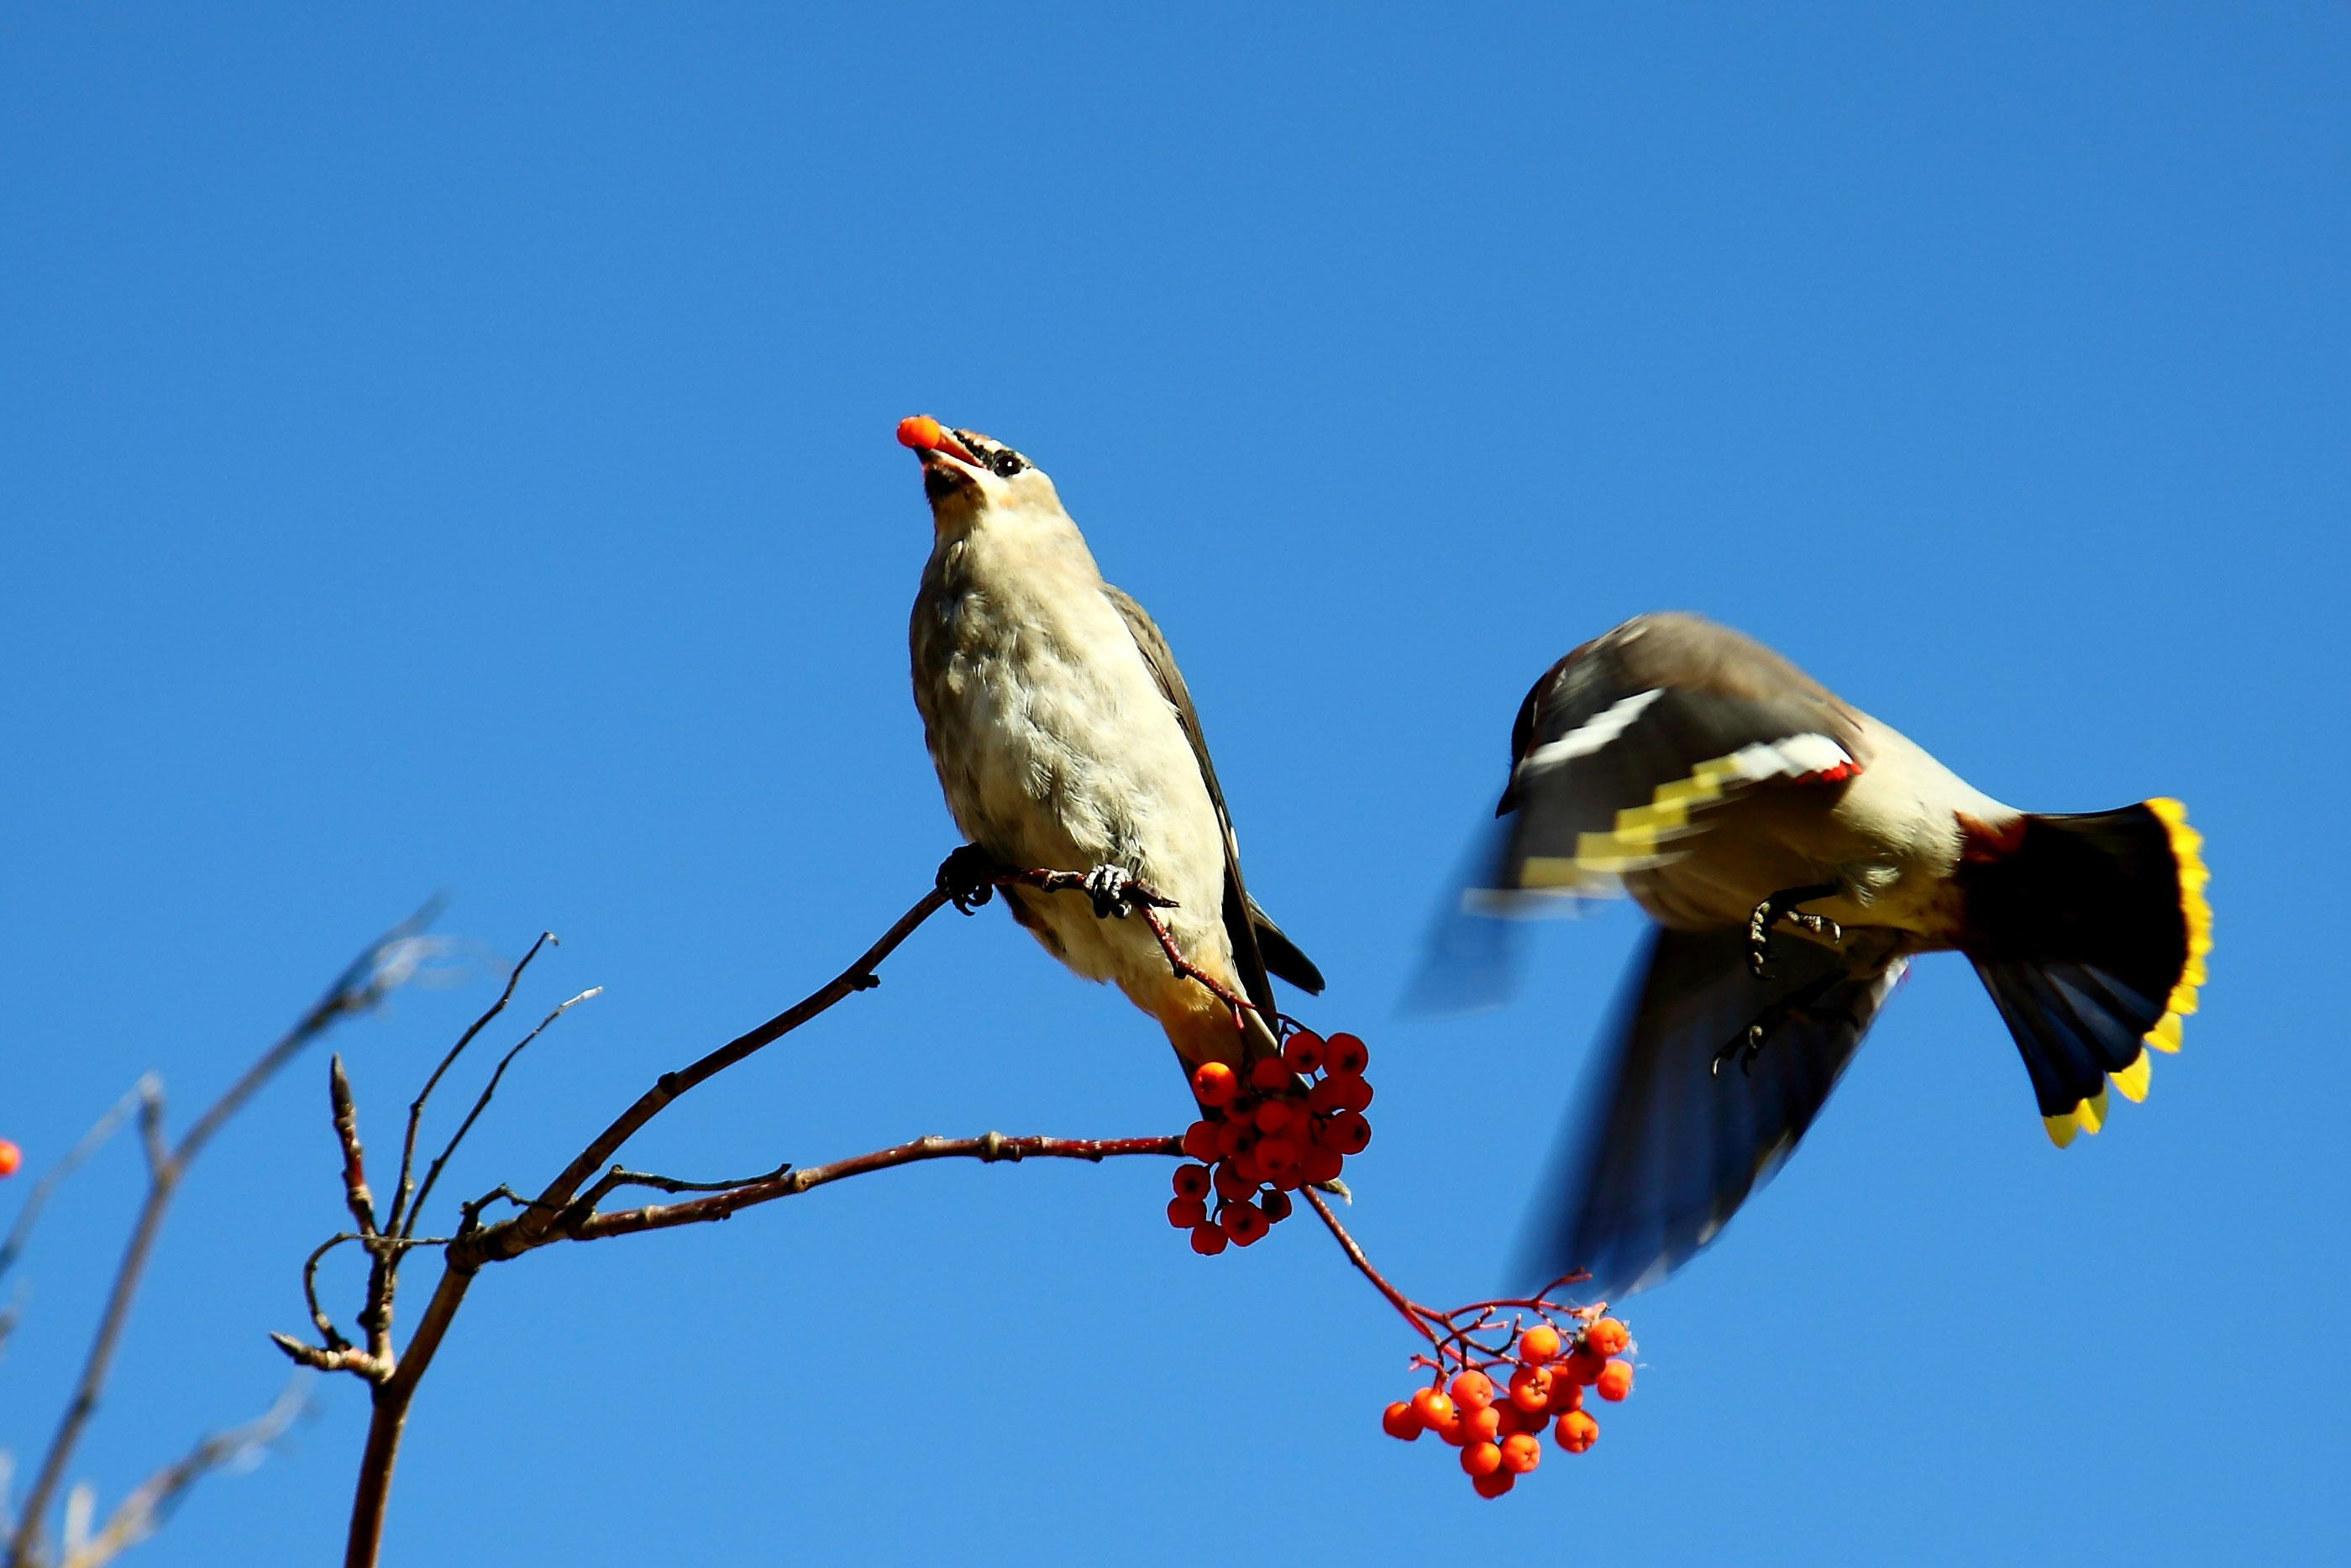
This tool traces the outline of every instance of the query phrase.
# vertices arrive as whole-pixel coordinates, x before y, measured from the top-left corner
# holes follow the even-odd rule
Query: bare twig
[[[1338,1242],[1353,1263],[1419,1333],[1437,1344],[1440,1337],[1428,1320],[1443,1321],[1441,1316],[1414,1303],[1381,1274],[1316,1191],[1310,1187],[1300,1190]]]
[[[362,1146],[358,1134],[355,1107],[339,1052],[330,1058],[330,1105],[332,1124],[343,1155],[343,1177],[347,1205],[362,1235],[374,1235],[377,1230],[371,1194],[366,1179]]]
[[[186,1171],[216,1133],[294,1056],[338,1021],[374,1007],[389,991],[408,980],[426,954],[419,932],[437,910],[437,902],[375,941],[363,950],[311,1008],[197,1118],[174,1148],[162,1149],[159,1113],[141,1112],[143,1124],[152,1125],[150,1185],[118,1269],[81,1372],[33,1482],[7,1547],[6,1568],[29,1568],[40,1552],[46,1514],[103,1390],[123,1330],[164,1217]]]
[[[124,1499],[97,1532],[82,1542],[70,1541],[59,1568],[101,1568],[122,1552],[152,1536],[193,1487],[207,1474],[235,1463],[275,1443],[307,1407],[306,1380],[298,1374],[268,1409],[254,1420],[229,1430],[205,1437],[184,1457],[150,1477]]]
[[[71,1149],[43,1174],[26,1198],[5,1241],[0,1241],[0,1276],[4,1276],[21,1256],[35,1225],[58,1186],[99,1149],[142,1102],[161,1095],[161,1082],[152,1072],[144,1075],[89,1129]]]
[[[571,1007],[600,995],[602,988],[594,986],[560,1003],[502,1057],[465,1118],[428,1168],[427,1174],[398,1231],[404,1236],[413,1235],[419,1216],[444,1168],[493,1098],[507,1068],[520,1053]]]

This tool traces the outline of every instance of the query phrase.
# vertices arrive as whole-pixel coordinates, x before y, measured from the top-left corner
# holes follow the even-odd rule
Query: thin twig
[[[365,1176],[363,1151],[357,1126],[355,1107],[339,1052],[330,1058],[330,1116],[343,1156],[343,1179],[347,1205],[363,1236],[378,1233],[371,1196]]]
[[[295,1055],[341,1019],[367,1010],[413,974],[418,959],[417,933],[437,910],[437,901],[364,949],[314,1005],[214,1101],[155,1166],[80,1374],[19,1515],[7,1552],[6,1568],[28,1568],[39,1553],[47,1512],[103,1390],[122,1332],[171,1200],[190,1166],[216,1133]]]
[[[399,1229],[403,1236],[413,1235],[419,1215],[446,1164],[488,1105],[508,1067],[521,1051],[573,1006],[601,994],[601,986],[588,988],[557,1006],[539,1023],[503,1056],[465,1119],[438,1156],[430,1165],[425,1177]]]
[[[58,1568],[101,1568],[122,1552],[152,1536],[193,1487],[206,1475],[274,1444],[307,1407],[306,1380],[298,1374],[264,1415],[237,1427],[204,1437],[184,1457],[150,1477],[122,1500],[101,1529],[87,1541],[71,1546]]]
[[[161,1096],[161,1082],[152,1071],[143,1076],[95,1123],[72,1147],[38,1178],[19,1211],[5,1241],[0,1241],[0,1276],[5,1276],[23,1253],[35,1225],[59,1185],[107,1142],[135,1108],[151,1097]]]
[[[1332,1233],[1353,1264],[1416,1331],[1433,1343],[1438,1343],[1438,1335],[1426,1319],[1439,1316],[1416,1305],[1381,1274],[1315,1190],[1310,1187],[1301,1189],[1304,1197]]]
[[[543,932],[514,967],[500,995],[446,1052],[410,1106],[402,1145],[397,1186],[383,1228],[398,1231],[407,1207],[416,1141],[423,1113],[437,1084],[471,1042],[506,1008],[526,969],[545,946],[559,942],[551,932]]]

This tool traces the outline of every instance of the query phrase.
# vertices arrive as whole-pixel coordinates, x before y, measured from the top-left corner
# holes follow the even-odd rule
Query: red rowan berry
[[[1336,1110],[1359,1113],[1367,1109],[1373,1099],[1373,1091],[1367,1081],[1358,1077],[1343,1077],[1325,1081],[1338,1085],[1334,1097]]]
[[[1308,1185],[1320,1185],[1337,1179],[1343,1171],[1343,1160],[1339,1153],[1319,1145],[1306,1151],[1301,1156],[1300,1169],[1302,1180]]]
[[[1191,1246],[1196,1252],[1205,1256],[1213,1256],[1226,1249],[1228,1239],[1223,1229],[1214,1222],[1204,1222],[1192,1228]]]
[[[1303,1075],[1311,1074],[1322,1066],[1325,1051],[1324,1043],[1320,1036],[1306,1030],[1300,1030],[1291,1034],[1282,1047],[1282,1060],[1292,1071]]]
[[[1196,1097],[1202,1105],[1219,1107],[1230,1103],[1238,1091],[1238,1081],[1232,1069],[1223,1063],[1211,1061],[1199,1067],[1193,1074],[1192,1084]]]
[[[1196,1228],[1207,1220],[1207,1207],[1200,1198],[1179,1197],[1170,1200],[1166,1211],[1169,1222],[1174,1228],[1188,1229]]]
[[[1340,1111],[1338,1079],[1325,1078],[1313,1084],[1309,1092],[1308,1100],[1309,1109],[1318,1115],[1325,1115]]]
[[[1254,1160],[1264,1171],[1268,1179],[1276,1182],[1297,1175],[1301,1154],[1297,1145],[1285,1137],[1270,1135],[1261,1140],[1253,1152]]]
[[[18,1145],[9,1140],[0,1139],[0,1179],[11,1176],[22,1166],[22,1152]]]
[[[1620,1354],[1630,1343],[1629,1330],[1620,1321],[1611,1317],[1603,1317],[1592,1324],[1584,1333],[1583,1344],[1604,1358]]]
[[[1221,1212],[1218,1222],[1233,1241],[1243,1247],[1248,1247],[1265,1235],[1269,1227],[1264,1216],[1252,1203],[1245,1201],[1228,1205]]]
[[[1238,1120],[1228,1120],[1217,1125],[1217,1151],[1219,1157],[1228,1159],[1238,1154],[1255,1135],[1253,1124]]]
[[[1218,1145],[1218,1124],[1203,1119],[1195,1122],[1188,1126],[1182,1139],[1183,1152],[1204,1164],[1213,1162],[1221,1154]]]
[[[1262,1162],[1257,1157],[1254,1145],[1235,1156],[1231,1163],[1238,1174],[1252,1188],[1266,1182],[1268,1176]]]
[[[1210,1170],[1204,1165],[1186,1164],[1176,1166],[1173,1177],[1173,1189],[1179,1197],[1196,1198],[1205,1197],[1210,1189],[1212,1177]]]
[[[1292,1108],[1287,1102],[1279,1099],[1266,1101],[1256,1108],[1252,1119],[1259,1134],[1270,1134],[1284,1132],[1296,1120]]]
[[[1489,1500],[1499,1497],[1511,1490],[1517,1478],[1513,1472],[1504,1467],[1484,1476],[1472,1479],[1473,1489],[1479,1497]]]
[[[1216,1194],[1228,1202],[1248,1198],[1255,1190],[1255,1184],[1249,1181],[1237,1169],[1234,1162],[1220,1163],[1215,1169],[1212,1183]]]
[[[1519,1339],[1519,1356],[1529,1366],[1537,1365],[1555,1359],[1561,1353],[1562,1340],[1556,1329],[1547,1323],[1541,1323],[1525,1331]]]
[[[1386,1406],[1383,1417],[1383,1427],[1388,1436],[1405,1441],[1416,1441],[1426,1428],[1409,1402],[1398,1401]]]
[[[1463,1470],[1474,1479],[1491,1474],[1501,1468],[1503,1458],[1500,1448],[1491,1441],[1479,1441],[1464,1445],[1460,1451],[1459,1462]]]
[[[1603,1398],[1612,1402],[1621,1401],[1627,1396],[1633,1385],[1634,1369],[1630,1364],[1622,1360],[1612,1360],[1607,1363],[1595,1381],[1594,1389]]]
[[[1360,1039],[1349,1033],[1334,1033],[1327,1038],[1325,1049],[1325,1067],[1327,1071],[1336,1076],[1359,1076],[1364,1071],[1368,1059],[1367,1049]]]
[[[1547,1370],[1540,1366],[1523,1365],[1512,1374],[1509,1384],[1510,1400],[1519,1410],[1531,1413],[1540,1411],[1546,1407],[1552,1390],[1552,1377]]]
[[[1524,1474],[1539,1466],[1541,1456],[1540,1445],[1532,1436],[1521,1434],[1505,1438],[1499,1448],[1502,1467],[1513,1474]]]
[[[1290,1086],[1292,1075],[1283,1061],[1278,1058],[1269,1058],[1256,1062],[1249,1071],[1249,1083],[1256,1090],[1271,1092],[1283,1090]]]
[[[1458,1407],[1467,1410],[1481,1409],[1492,1404],[1495,1391],[1491,1380],[1483,1374],[1474,1370],[1467,1370],[1454,1376],[1449,1386],[1449,1392]]]
[[[1353,1155],[1362,1152],[1371,1140],[1372,1131],[1366,1119],[1354,1111],[1343,1111],[1332,1118],[1323,1136],[1323,1145],[1343,1155]]]
[[[1269,1224],[1278,1223],[1289,1218],[1293,1211],[1292,1200],[1284,1192],[1277,1190],[1265,1195],[1258,1202]]]
[[[1426,1427],[1434,1430],[1440,1429],[1455,1416],[1455,1407],[1451,1399],[1438,1388],[1424,1386],[1413,1395],[1410,1402],[1415,1413]]]
[[[1560,1447],[1573,1453],[1581,1453],[1587,1450],[1597,1439],[1598,1426],[1592,1416],[1581,1411],[1574,1411],[1561,1416],[1557,1427],[1555,1439]]]

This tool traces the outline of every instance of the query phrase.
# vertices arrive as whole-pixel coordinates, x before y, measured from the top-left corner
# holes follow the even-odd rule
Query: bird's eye
[[[992,456],[990,463],[991,469],[998,477],[1008,478],[1022,471],[1027,465],[1024,459],[1016,453],[1007,450],[998,452]]]

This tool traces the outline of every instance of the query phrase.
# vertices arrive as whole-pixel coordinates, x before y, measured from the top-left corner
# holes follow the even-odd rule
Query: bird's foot
[[[960,913],[968,915],[992,898],[995,879],[1003,869],[978,846],[967,843],[955,850],[939,864],[935,885],[950,899]]]
[[[1124,918],[1131,907],[1173,907],[1175,902],[1159,894],[1132,873],[1120,866],[1101,863],[1086,873],[1080,886],[1091,900],[1097,919]]]
[[[1759,980],[1767,977],[1770,951],[1770,934],[1773,925],[1783,921],[1834,943],[1842,941],[1842,926],[1828,917],[1799,912],[1797,904],[1842,893],[1842,884],[1829,883],[1795,888],[1775,893],[1756,905],[1751,913],[1748,931],[1748,958],[1750,974]]]
[[[1725,1064],[1736,1060],[1743,1076],[1751,1074],[1751,1065],[1772,1036],[1792,1019],[1812,1015],[1812,1004],[1844,977],[1834,971],[1813,981],[1763,1009],[1727,1042],[1712,1060],[1711,1072],[1719,1077]]]

